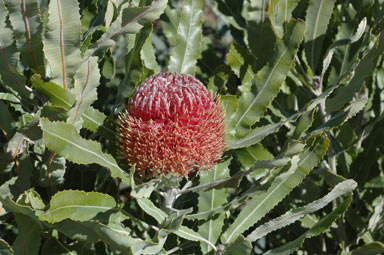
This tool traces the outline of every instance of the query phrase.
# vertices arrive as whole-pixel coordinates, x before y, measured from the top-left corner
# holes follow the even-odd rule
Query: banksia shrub
[[[119,137],[123,157],[131,164],[135,164],[138,172],[143,176],[156,176],[160,174],[172,173],[185,176],[192,170],[208,170],[220,159],[225,145],[224,139],[225,133],[224,113],[219,101],[203,84],[191,75],[172,73],[161,73],[148,78],[137,89],[129,102],[125,113],[120,116]]]

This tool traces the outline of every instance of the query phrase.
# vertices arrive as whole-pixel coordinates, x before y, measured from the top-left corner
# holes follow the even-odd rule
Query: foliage
[[[152,0],[0,0],[0,254],[293,254],[384,254],[384,191],[383,102],[384,0],[245,0],[241,1],[223,0]],[[221,161],[209,171],[194,172],[188,179],[164,174],[154,179],[142,178],[121,158],[116,140],[116,122],[118,113],[124,110],[135,88],[149,76],[160,71],[172,71],[193,74],[219,96],[226,111],[227,131],[226,150]]]

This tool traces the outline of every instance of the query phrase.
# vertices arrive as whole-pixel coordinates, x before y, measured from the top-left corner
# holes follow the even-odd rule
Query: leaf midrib
[[[120,169],[116,163],[110,162],[103,157],[96,153],[85,148],[78,144],[71,141],[64,137],[57,135],[54,133],[47,130],[45,130],[43,131],[64,141],[69,143],[74,146],[86,152],[95,156],[100,159],[106,163],[110,166],[112,166],[115,168]]]
[[[57,211],[61,210],[70,209],[75,209],[79,208],[83,209],[97,209],[108,210],[112,208],[112,207],[101,206],[89,205],[68,205],[64,206],[61,206],[52,210],[47,211],[50,212],[52,214]]]

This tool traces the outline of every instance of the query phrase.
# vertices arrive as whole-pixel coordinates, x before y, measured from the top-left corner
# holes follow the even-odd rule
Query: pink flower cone
[[[208,170],[221,159],[225,144],[225,126],[223,109],[218,98],[208,91],[203,84],[191,75],[172,73],[162,73],[150,77],[138,87],[130,101],[125,113],[120,116],[119,137],[123,156],[131,165],[135,164],[138,172],[143,176],[153,177],[161,174],[172,173],[186,177],[192,170]]]

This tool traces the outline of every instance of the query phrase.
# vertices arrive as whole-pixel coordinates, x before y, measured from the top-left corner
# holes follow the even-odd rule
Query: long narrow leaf
[[[76,0],[50,0],[48,11],[49,13],[49,18],[44,39],[44,51],[49,64],[53,81],[65,88],[72,88],[74,83],[73,78],[79,66],[82,61],[80,53],[81,27],[79,8],[79,2]]]
[[[167,5],[168,0],[155,0],[151,6],[139,7],[127,7],[127,5],[124,5],[120,13],[116,19],[103,35],[97,42],[95,46],[86,53],[85,59],[87,59],[95,53],[99,49],[106,46],[111,44],[117,35],[124,34],[134,34],[139,32],[145,23],[152,22],[158,19],[163,12]]]
[[[197,60],[199,57],[201,49],[202,35],[202,16],[203,0],[183,0],[183,8],[178,27],[176,41],[177,41],[176,45],[171,52],[170,61],[169,65],[168,70],[174,72],[190,74],[194,75],[196,67]]]
[[[269,233],[277,230],[293,223],[308,214],[313,213],[321,209],[334,200],[339,197],[347,193],[353,191],[357,187],[357,183],[352,180],[347,180],[338,184],[325,196],[320,199],[313,202],[305,206],[291,210],[279,217],[264,224],[256,229],[246,237],[249,241],[253,242],[261,238]]]
[[[42,22],[40,14],[39,4],[39,0],[5,0],[9,13],[10,19],[15,36],[17,48],[20,50],[22,60],[33,70],[41,75],[45,75],[44,56],[42,38]]]
[[[199,193],[198,206],[198,213],[207,211],[211,211],[216,208],[221,206],[227,202],[226,196],[227,198],[228,189],[223,189],[218,190],[214,189],[207,191]],[[225,216],[223,212],[220,216],[214,219],[210,219],[201,225],[199,226],[198,233],[203,237],[212,243],[215,244],[217,241],[221,232],[221,229],[224,223],[224,218]],[[222,163],[218,164],[208,171],[204,171],[200,172],[200,184],[209,183],[216,180],[220,178],[225,178],[229,177],[229,171],[228,167],[231,160],[227,160]],[[206,243],[201,243],[201,248],[204,253],[208,253],[212,248]]]
[[[353,73],[353,77],[345,87],[342,87],[335,92],[335,96],[326,102],[326,109],[328,113],[336,111],[342,108],[346,104],[352,100],[353,96],[361,90],[363,84],[365,79],[371,74],[375,66],[378,57],[383,53],[384,49],[384,31],[382,31],[376,40],[374,47],[359,61],[355,71]]]
[[[233,241],[242,233],[257,222],[273,208],[298,185],[302,182],[302,181],[324,156],[328,148],[329,141],[323,137],[319,137],[316,141],[314,148],[301,155],[300,159],[294,158],[291,168],[287,172],[280,175],[275,179],[267,191],[255,197],[247,203],[235,220],[224,233],[221,238],[222,243],[229,243]]]
[[[202,237],[200,234],[189,228],[184,226],[181,226],[179,229],[174,232],[177,235],[187,240],[202,242],[207,244],[211,247],[216,251],[216,248],[214,244],[213,244],[208,240]]]
[[[2,83],[6,86],[18,92],[24,99],[28,99],[30,94],[27,90],[25,86],[26,80],[24,76],[18,73],[17,68],[19,60],[20,54],[17,49],[14,42],[14,36],[13,32],[7,25],[7,16],[8,14],[3,2],[1,0],[0,5],[0,63],[0,75]]]
[[[236,120],[233,128],[236,130],[236,136],[239,138],[243,137],[248,134],[250,128],[264,113],[268,106],[279,91],[293,62],[294,57],[304,35],[305,27],[304,21],[291,20],[288,31],[287,31],[284,39],[279,41],[277,53],[273,61],[266,66],[257,73],[255,79],[258,94],[254,95],[251,90],[243,91],[242,95],[239,99],[238,108],[236,114]]]
[[[324,232],[329,229],[333,222],[345,212],[348,208],[352,200],[352,195],[349,195],[347,199],[342,202],[335,210],[325,216],[310,229],[308,230],[296,239],[282,246],[264,253],[264,254],[269,255],[288,255],[292,253],[301,247],[305,239],[313,237],[318,235]]]
[[[110,169],[112,177],[121,179],[124,183],[128,184],[130,183],[128,174],[121,169],[117,164],[114,158],[109,154],[103,153],[101,149],[101,144],[95,141],[85,139],[81,137],[75,127],[69,123],[57,122],[52,122],[45,118],[42,118],[40,123],[43,131],[43,141],[51,150],[64,157],[68,160],[80,164],[89,164],[96,163]]]
[[[66,90],[57,84],[51,81],[47,82],[43,81],[38,75],[34,75],[31,79],[32,86],[38,91],[42,93],[47,96],[50,102],[55,106],[61,107],[68,110],[75,104],[76,98],[74,94],[68,90]],[[104,125],[103,126],[104,121],[107,117],[102,113],[92,107],[88,107],[82,115],[82,117],[84,120],[84,127],[91,131],[96,132],[100,127],[104,131],[108,133],[109,135],[114,136],[114,130],[111,129]]]
[[[327,28],[333,9],[334,4],[334,0],[309,0],[309,6],[307,12],[306,18],[307,26],[305,37],[305,43],[306,56],[308,60],[309,64],[312,69],[313,73],[315,73],[315,69],[319,61],[323,42]]]
[[[268,10],[268,14],[272,25],[272,27],[276,35],[280,38],[282,38],[284,33],[284,26],[288,23],[292,16],[292,12],[297,5],[299,1],[300,0],[273,0],[269,2]]]
[[[96,90],[99,84],[100,76],[98,65],[97,57],[91,57],[86,61],[81,64],[78,70],[75,75],[74,89],[76,97],[76,103],[74,107],[69,111],[68,123],[74,123],[79,120],[81,116],[90,106],[93,102],[97,100],[97,92]]]

